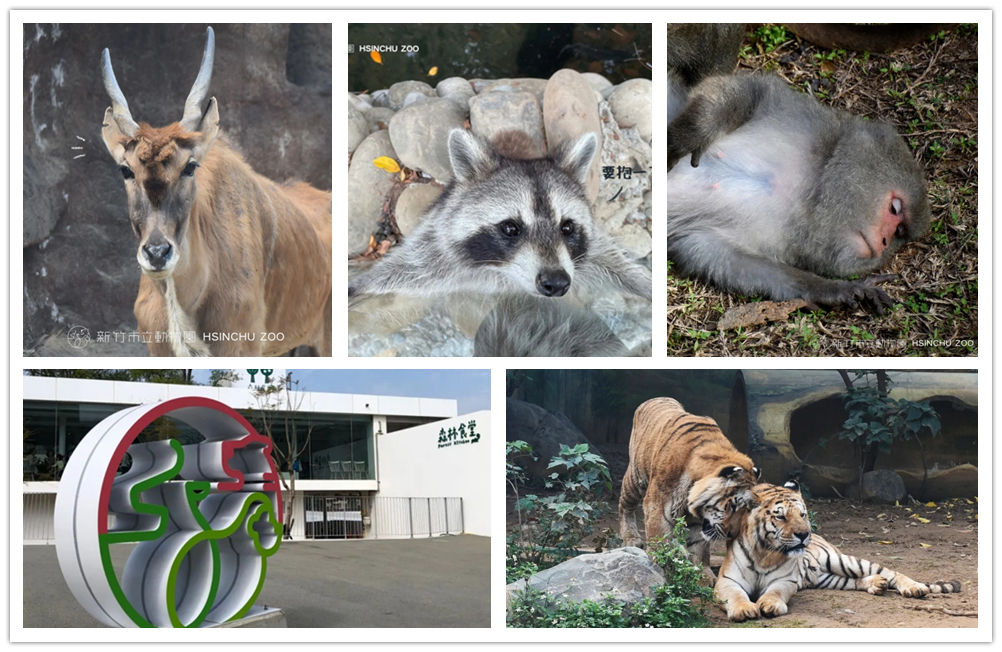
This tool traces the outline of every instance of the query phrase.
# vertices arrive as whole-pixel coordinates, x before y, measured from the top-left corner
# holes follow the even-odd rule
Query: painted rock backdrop
[[[129,225],[124,186],[100,135],[104,111],[110,104],[100,77],[101,50],[109,47],[116,76],[136,120],[159,126],[179,120],[204,51],[206,24],[151,25],[39,24],[24,27],[23,132],[24,349],[35,355],[146,355],[144,343],[97,344],[94,340],[97,331],[131,332],[136,328],[132,310],[140,274],[135,257],[137,242]],[[219,102],[220,124],[257,172],[279,181],[297,177],[325,190],[331,188],[331,77],[331,25],[213,25],[216,36],[215,62],[210,92]],[[67,336],[76,325],[89,329],[91,341],[85,350],[69,347]]]

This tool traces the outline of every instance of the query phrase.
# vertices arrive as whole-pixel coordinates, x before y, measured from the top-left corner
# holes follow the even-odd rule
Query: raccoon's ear
[[[495,167],[494,157],[489,145],[464,129],[456,129],[450,132],[448,143],[449,155],[454,177],[461,182],[473,181],[490,173]]]
[[[589,170],[597,149],[598,141],[596,135],[592,132],[587,132],[573,143],[562,148],[558,154],[558,165],[581,184],[586,182]]]

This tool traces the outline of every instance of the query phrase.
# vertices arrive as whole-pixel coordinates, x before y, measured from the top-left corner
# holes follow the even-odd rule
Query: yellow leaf
[[[370,54],[371,59],[378,64],[382,64],[382,61],[380,53],[376,51],[371,51]]]
[[[921,543],[918,544],[923,548],[928,548],[933,547],[929,544]]]
[[[403,169],[401,169],[399,173],[399,177],[400,181],[404,181],[405,179],[405,173]]]
[[[917,520],[923,523],[929,523],[930,521],[931,520],[922,517],[917,514],[913,514],[910,518],[916,519]]]
[[[398,163],[392,158],[386,156],[382,156],[373,160],[373,164],[377,167],[391,173],[399,172],[401,169]]]
[[[890,545],[894,542],[890,541],[879,541],[876,543],[881,544]]]
[[[934,502],[929,502],[924,506],[929,507],[937,507],[937,504]]]
[[[885,517],[887,515],[884,513],[880,513],[882,514],[878,514],[876,518],[880,519],[881,518]]]
[[[438,71],[438,70],[437,66],[433,66],[428,72],[428,76],[433,76],[437,75]]]
[[[900,507],[900,505],[899,501],[896,501],[895,505],[896,507]]]
[[[966,503],[971,505],[975,503],[974,502],[968,499],[965,499]]]

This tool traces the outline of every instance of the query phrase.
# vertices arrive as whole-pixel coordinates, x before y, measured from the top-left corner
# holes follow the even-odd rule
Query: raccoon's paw
[[[904,583],[898,580],[897,590],[902,596],[910,598],[925,598],[930,592],[930,588],[926,585],[915,582],[908,582]]]
[[[729,620],[736,622],[742,622],[746,620],[755,619],[760,617],[759,607],[755,604],[747,600],[737,600],[731,599],[727,605],[727,612]]]
[[[772,596],[764,595],[756,602],[761,615],[770,618],[784,615],[788,613],[788,607],[786,603]]]
[[[888,580],[882,576],[878,575],[872,575],[862,578],[860,581],[860,587],[866,589],[869,594],[874,595],[883,595],[889,586]]]

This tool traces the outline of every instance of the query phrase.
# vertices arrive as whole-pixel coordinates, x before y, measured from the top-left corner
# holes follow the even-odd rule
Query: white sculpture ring
[[[270,456],[272,441],[258,433],[239,413],[219,401],[198,397],[186,397],[124,409],[104,419],[85,436],[68,461],[60,481],[55,508],[55,531],[58,560],[67,583],[79,603],[96,619],[112,627],[205,627],[241,617],[252,607],[264,583],[268,558],[278,550],[282,537],[282,503],[277,471]],[[160,416],[168,416],[190,425],[205,438],[199,444],[183,445],[175,439],[133,444],[140,432]],[[112,566],[110,546],[119,543],[136,543],[120,579]],[[133,459],[130,470],[115,476],[127,453]]]

